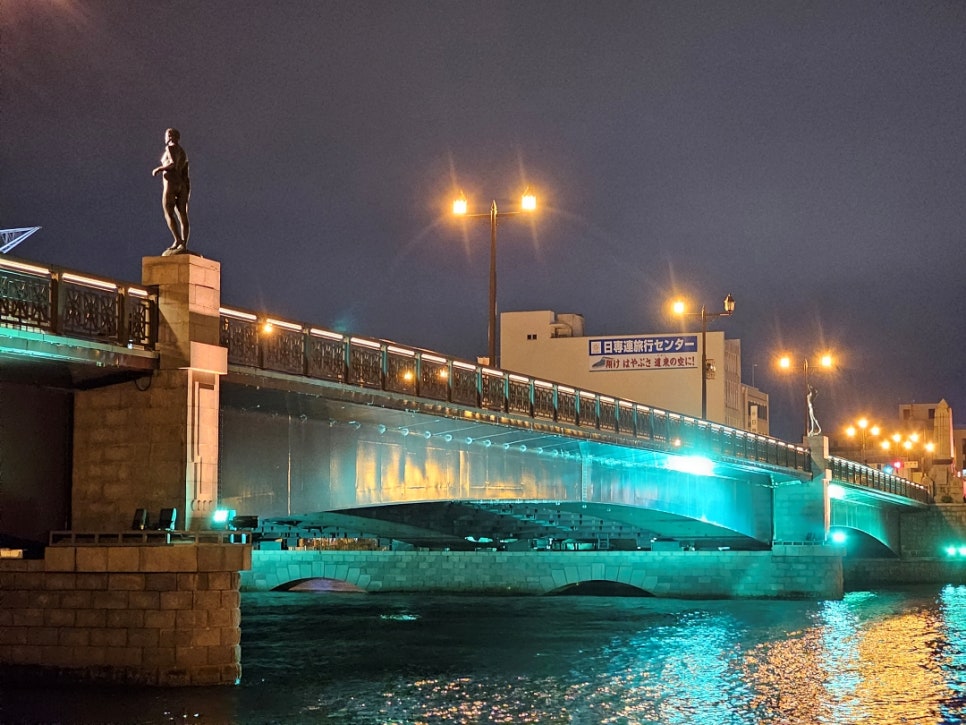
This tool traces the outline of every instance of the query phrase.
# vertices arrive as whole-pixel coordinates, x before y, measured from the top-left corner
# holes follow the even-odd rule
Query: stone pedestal
[[[220,375],[227,373],[227,351],[219,344],[220,263],[190,254],[145,258],[142,264],[143,283],[158,289],[159,324],[158,335],[159,369],[150,378],[75,393],[72,530],[116,530],[129,527],[136,508],[146,508],[155,522],[162,508],[178,509],[177,529],[207,528],[209,516],[217,501]]]
[[[800,483],[796,482],[783,484],[774,490],[774,525],[773,544],[806,544],[825,545],[830,526],[830,508],[828,494],[828,486],[831,479],[831,472],[827,465],[829,451],[828,438],[824,436],[805,437],[803,444],[812,451],[812,480]]]

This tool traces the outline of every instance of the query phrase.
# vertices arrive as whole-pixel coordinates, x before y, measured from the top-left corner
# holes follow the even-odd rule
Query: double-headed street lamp
[[[724,311],[715,313],[706,312],[706,308],[703,304],[699,312],[691,312],[687,311],[685,303],[679,300],[673,303],[673,311],[677,314],[683,316],[700,316],[702,326],[701,343],[701,418],[707,420],[707,380],[711,372],[707,356],[706,345],[707,322],[708,318],[728,317],[733,314],[735,307],[735,301],[730,293],[724,300]]]
[[[805,422],[806,436],[813,436],[821,434],[821,428],[815,415],[814,408],[814,400],[818,391],[809,384],[809,362],[807,357],[803,359],[802,367],[804,380],[806,408],[805,413]],[[831,370],[834,366],[833,356],[826,351],[818,358],[819,368],[827,370]],[[792,370],[792,359],[790,355],[786,354],[780,357],[778,363],[780,370]]]
[[[846,429],[846,434],[849,439],[854,439],[860,435],[861,455],[864,463],[867,463],[866,455],[869,435],[875,438],[879,436],[881,432],[881,427],[875,424],[871,424],[867,418],[861,416],[854,424],[850,424]]]
[[[496,237],[497,223],[498,216],[510,216],[536,211],[536,197],[527,189],[522,196],[520,208],[516,210],[498,212],[497,201],[492,201],[489,213],[468,213],[468,203],[465,195],[461,192],[460,197],[454,200],[452,208],[454,214],[468,218],[490,218],[489,307],[488,338],[488,364],[496,366],[497,328],[496,330],[497,304]]]

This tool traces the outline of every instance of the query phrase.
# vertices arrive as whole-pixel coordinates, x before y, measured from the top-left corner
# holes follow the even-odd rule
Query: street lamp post
[[[496,366],[497,328],[497,272],[496,261],[497,237],[496,233],[498,216],[511,216],[526,212],[533,212],[536,208],[536,198],[528,189],[522,196],[520,210],[499,212],[496,200],[492,201],[489,213],[468,213],[468,203],[461,191],[460,197],[454,201],[452,209],[454,214],[468,218],[484,218],[489,217],[490,223],[489,280],[488,339],[488,364]]]
[[[860,442],[861,454],[864,463],[868,463],[867,455],[868,443],[868,436],[870,435],[874,438],[879,436],[881,429],[880,425],[872,424],[866,417],[861,417],[854,424],[850,425],[846,428],[846,434],[849,439],[854,439],[857,435],[861,434]]]
[[[701,335],[701,418],[707,420],[707,380],[709,372],[706,346],[707,324],[708,318],[728,317],[733,314],[735,307],[735,300],[730,293],[724,300],[724,308],[723,312],[711,313],[707,312],[704,304],[699,312],[688,312],[683,301],[676,301],[673,306],[674,312],[680,315],[695,316],[700,316],[702,326]]]
[[[805,412],[805,424],[806,436],[815,436],[821,434],[821,428],[815,415],[814,408],[814,402],[817,392],[809,383],[809,362],[807,356],[803,361],[802,367],[804,380],[806,405]],[[833,366],[833,360],[831,354],[825,352],[819,359],[819,364],[821,368],[830,370]],[[785,370],[791,369],[791,356],[783,355],[779,360],[779,367]]]

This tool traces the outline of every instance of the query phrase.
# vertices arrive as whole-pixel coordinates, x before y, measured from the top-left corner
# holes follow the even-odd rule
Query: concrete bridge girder
[[[327,511],[373,519],[406,509],[405,525],[420,529],[445,526],[438,504],[455,503],[494,513],[501,505],[516,509],[536,501],[558,514],[576,506],[595,522],[596,531],[618,535],[634,529],[636,536],[677,536],[708,540],[746,540],[751,546],[767,543],[771,534],[770,477],[731,467],[717,467],[713,475],[686,474],[668,467],[669,453],[613,444],[605,440],[576,440],[565,431],[539,430],[467,416],[454,418],[412,409],[389,409],[350,401],[225,385],[222,392],[221,503],[239,512],[272,518],[317,521]],[[509,536],[521,527],[511,512],[507,523],[493,527]],[[570,525],[569,529],[591,534],[587,527]]]

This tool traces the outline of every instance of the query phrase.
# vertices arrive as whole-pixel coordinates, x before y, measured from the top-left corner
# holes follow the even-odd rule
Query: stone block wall
[[[344,581],[370,592],[396,592],[419,591],[541,595],[577,583],[599,580],[610,581],[637,587],[655,596],[677,598],[840,598],[842,594],[842,559],[835,550],[818,546],[779,546],[773,552],[651,551],[613,552],[463,552],[431,551],[397,552],[329,551],[253,551],[253,569],[242,573],[241,591],[268,591],[303,579],[326,578]]]
[[[75,393],[72,504],[72,519],[68,528],[80,531],[114,531],[129,527],[136,508],[146,508],[152,518],[157,518],[161,508],[178,508],[178,527],[182,529],[188,501],[185,483],[186,457],[185,453],[188,412],[186,388],[187,370],[155,372],[149,384],[131,381]]]
[[[903,513],[900,518],[901,558],[943,558],[945,546],[966,544],[966,504],[942,504],[920,511]]]
[[[239,571],[251,565],[251,546],[234,544],[180,544],[174,545],[48,546],[43,560],[0,560],[0,665],[55,672],[76,679],[169,686],[235,684],[241,676]]]

